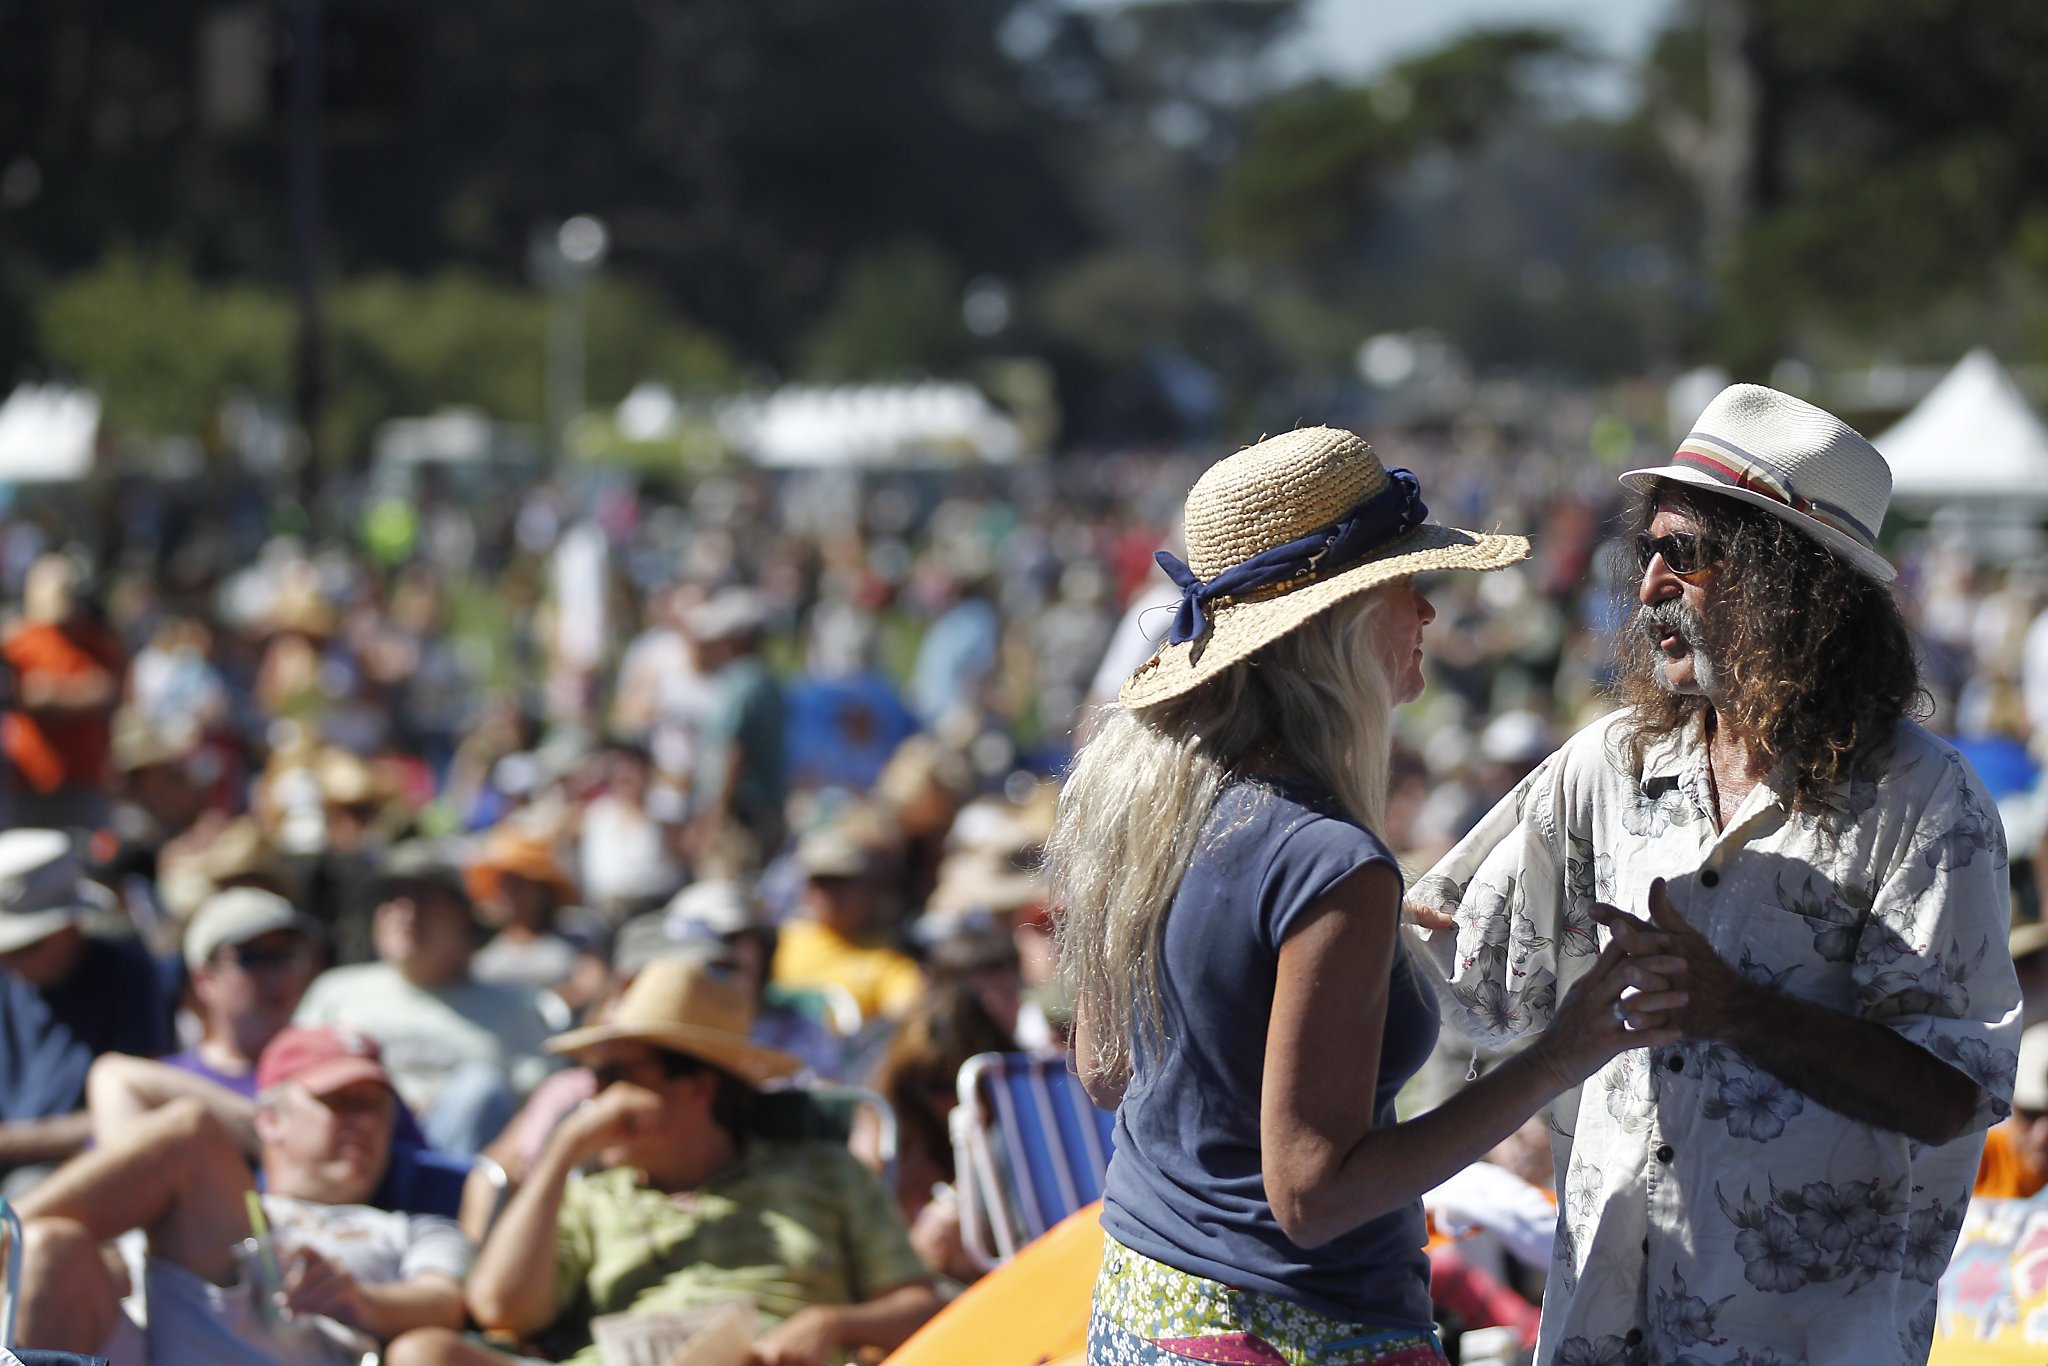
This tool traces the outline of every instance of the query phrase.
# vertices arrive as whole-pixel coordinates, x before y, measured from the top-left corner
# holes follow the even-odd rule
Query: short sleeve
[[[1398,863],[1381,839],[1362,827],[1333,817],[1314,815],[1288,833],[1275,850],[1259,889],[1260,940],[1274,953],[1298,925],[1303,914],[1342,880],[1364,867],[1377,863],[1387,864],[1399,876]]]
[[[834,1186],[841,1191],[847,1230],[851,1286],[857,1303],[906,1284],[930,1282],[932,1276],[910,1242],[902,1217],[882,1183],[840,1146],[819,1144],[819,1157],[834,1167]]]
[[[555,1293],[556,1318],[559,1322],[574,1307],[587,1300],[588,1278],[595,1261],[591,1201],[601,1177],[571,1178],[565,1188],[556,1221],[555,1254]]]
[[[406,1243],[400,1261],[400,1278],[408,1281],[426,1274],[444,1275],[460,1283],[464,1281],[475,1256],[475,1249],[453,1220],[441,1216],[413,1215],[407,1218]]]
[[[1860,1015],[1889,1027],[1970,1077],[1981,1088],[1973,1128],[1982,1129],[2009,1115],[2021,1022],[2020,992],[2008,948],[2010,874],[2004,833],[1995,807],[1959,756],[1944,752],[1934,790],[1920,805],[1904,857],[1876,888],[1860,890],[1871,902],[1854,947],[1851,970]],[[1859,896],[1858,889],[1844,887],[1844,896]]]
[[[294,1013],[294,1023],[304,1026],[314,1026],[330,1023],[335,1019],[339,993],[335,990],[334,971],[330,970],[317,975],[311,982]]]
[[[924,972],[915,961],[905,957],[899,957],[885,964],[879,976],[876,993],[882,1010],[891,1016],[906,1011],[924,996],[929,986]]]
[[[1547,1025],[1554,1012],[1564,961],[1597,953],[1597,939],[1590,916],[1592,850],[1589,844],[1570,858],[1560,847],[1557,813],[1565,767],[1562,756],[1554,754],[1497,804],[1417,885],[1410,901],[1453,914],[1456,932],[1410,929],[1409,940],[1436,972],[1446,1023],[1474,1042],[1498,1047]]]

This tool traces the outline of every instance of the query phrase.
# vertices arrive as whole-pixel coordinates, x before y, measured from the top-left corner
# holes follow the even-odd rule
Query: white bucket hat
[[[0,834],[0,954],[27,947],[83,919],[88,913],[111,910],[115,903],[110,891],[82,877],[82,865],[71,838],[61,831],[42,829],[13,829]]]
[[[1321,427],[1293,430],[1226,456],[1204,473],[1187,496],[1184,515],[1187,563],[1160,551],[1159,562],[1182,588],[1183,601],[1167,642],[1122,685],[1119,701],[1129,709],[1155,705],[1187,692],[1340,602],[1405,575],[1457,569],[1496,570],[1528,557],[1529,542],[1521,536],[1480,534],[1430,523],[1412,472],[1385,469],[1370,446],[1351,432]]]
[[[1620,481],[1634,489],[1652,494],[1658,480],[1698,487],[1759,508],[1795,525],[1878,583],[1891,583],[1896,570],[1874,547],[1892,489],[1892,474],[1884,458],[1867,439],[1832,414],[1792,396],[1755,384],[1734,384],[1711,400],[1666,466],[1623,473]]]
[[[245,944],[264,935],[281,930],[297,931],[311,943],[318,943],[321,929],[317,921],[297,911],[288,899],[256,887],[235,887],[216,893],[203,902],[187,926],[182,948],[188,970],[196,972],[223,946]]]

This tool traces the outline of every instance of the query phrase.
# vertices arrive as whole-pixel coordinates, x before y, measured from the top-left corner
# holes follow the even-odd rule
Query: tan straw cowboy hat
[[[607,1022],[562,1034],[543,1045],[550,1053],[573,1054],[602,1043],[630,1040],[681,1053],[714,1065],[755,1086],[795,1074],[803,1065],[795,1055],[751,1042],[749,1035],[755,1007],[744,985],[691,958],[668,957],[649,962],[623,994]]]
[[[1530,546],[1522,536],[1474,533],[1423,521],[1428,514],[1412,472],[1385,469],[1370,446],[1351,432],[1321,427],[1290,430],[1217,461],[1195,484],[1185,503],[1186,564],[1161,551],[1158,560],[1181,587],[1184,599],[1166,643],[1122,685],[1120,702],[1131,709],[1167,702],[1208,680],[1335,604],[1402,576],[1455,569],[1494,570],[1527,558]]]

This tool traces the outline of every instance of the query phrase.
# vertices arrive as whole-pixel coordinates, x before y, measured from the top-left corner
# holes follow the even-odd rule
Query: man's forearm
[[[555,1318],[555,1249],[559,1210],[569,1175],[578,1160],[558,1131],[485,1240],[465,1287],[469,1308],[483,1328],[509,1331],[525,1338],[547,1327]]]
[[[87,1095],[92,1137],[100,1147],[114,1141],[145,1114],[183,1096],[199,1102],[225,1126],[252,1160],[259,1154],[254,1125],[255,1102],[199,1075],[156,1061],[119,1054],[107,1054],[95,1061],[88,1075]]]
[[[938,1310],[940,1302],[934,1289],[927,1283],[911,1283],[883,1293],[859,1304],[831,1307],[836,1336],[841,1346],[892,1349],[903,1342]]]
[[[0,1170],[35,1164],[65,1161],[80,1152],[92,1134],[90,1116],[85,1110],[74,1113],[37,1119],[0,1123]]]
[[[1925,1142],[1942,1143],[1957,1137],[1967,1126],[1977,1107],[1978,1087],[1971,1079],[1884,1025],[1850,1016],[1752,982],[1747,985],[1724,1041],[1753,1063],[1820,1104],[1848,1118]]]
[[[404,1282],[359,1286],[363,1309],[362,1320],[356,1327],[383,1343],[411,1329],[427,1327],[461,1328],[465,1321],[462,1286],[451,1277],[429,1273]]]

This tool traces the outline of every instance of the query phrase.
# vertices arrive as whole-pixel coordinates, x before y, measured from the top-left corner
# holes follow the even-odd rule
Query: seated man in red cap
[[[468,1307],[485,1330],[538,1344],[545,1360],[597,1366],[592,1322],[604,1315],[688,1312],[744,1297],[758,1318],[751,1360],[761,1366],[823,1366],[860,1347],[894,1348],[938,1308],[938,1299],[884,1188],[840,1144],[769,1141],[750,1132],[756,1086],[799,1070],[796,1057],[750,1042],[751,995],[735,981],[687,959],[667,958],[646,967],[607,1023],[559,1036],[549,1049],[575,1056],[597,1074],[599,1094],[560,1125],[485,1242],[469,1282]],[[401,1338],[386,1357],[391,1366],[493,1366],[535,1360],[478,1345],[451,1331],[428,1330]],[[593,1160],[599,1171],[571,1185],[570,1173]]]
[[[251,1230],[256,1201],[246,1161],[230,1129],[198,1102],[183,1098],[138,1119],[120,1138],[65,1165],[20,1204],[26,1235],[19,1336],[41,1348],[96,1353],[121,1366],[160,1361],[259,1366],[353,1366],[369,1350],[412,1328],[463,1322],[461,1283],[473,1251],[451,1220],[382,1211],[365,1205],[387,1166],[396,1098],[373,1044],[357,1035],[328,1029],[287,1028],[259,1058],[256,1129],[261,1151],[261,1228]],[[133,1227],[147,1232],[147,1335],[123,1312],[121,1287],[102,1257],[102,1244]],[[267,1247],[244,1256],[243,1241],[267,1231]]]

